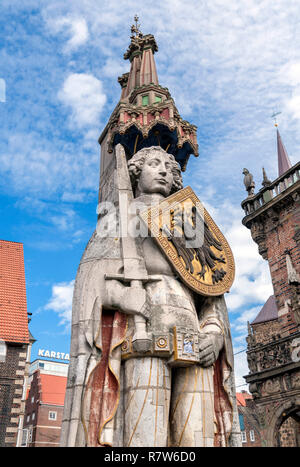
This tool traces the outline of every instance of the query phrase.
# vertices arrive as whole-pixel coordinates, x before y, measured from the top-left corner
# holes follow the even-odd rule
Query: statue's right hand
[[[126,286],[119,281],[114,279],[106,281],[106,289],[105,298],[103,302],[103,306],[107,308],[117,309],[124,313],[133,315],[138,314],[144,317],[143,310],[145,308],[146,298],[146,292],[143,287],[131,286]]]
[[[122,308],[125,313],[132,314],[138,314],[143,316],[143,310],[145,306],[146,300],[146,292],[144,288],[130,286],[125,288],[128,290],[125,290],[122,299]]]

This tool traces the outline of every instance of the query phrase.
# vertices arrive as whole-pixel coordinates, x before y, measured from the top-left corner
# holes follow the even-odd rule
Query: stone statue
[[[249,170],[245,168],[243,169],[244,179],[244,183],[246,190],[248,193],[248,197],[254,195],[255,183],[253,179],[253,175],[248,171]]]
[[[195,293],[181,281],[164,254],[150,236],[135,238],[137,254],[146,270],[148,281],[134,280],[127,283],[117,277],[124,277],[124,240],[108,230],[112,225],[109,212],[98,222],[102,222],[108,217],[106,238],[100,237],[96,229],[85,251],[78,270],[74,291],[70,364],[62,429],[62,446],[164,447],[169,446],[240,446],[240,437],[235,398],[232,347],[226,305],[223,296],[205,297]],[[135,201],[147,207],[161,201],[183,187],[180,168],[174,157],[157,146],[140,150],[129,160],[128,169]],[[182,352],[189,358],[198,342],[196,361],[175,360],[173,348],[182,336]],[[123,147],[116,147],[115,152],[123,151]],[[137,325],[144,329],[141,334],[137,329]]]

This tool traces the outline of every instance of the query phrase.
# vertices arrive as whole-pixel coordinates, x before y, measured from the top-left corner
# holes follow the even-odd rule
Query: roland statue
[[[222,240],[212,233],[208,221],[204,221],[204,242],[202,246],[189,248],[175,238],[174,223],[169,225],[164,240],[177,261],[184,266],[178,269],[153,235],[148,232],[135,238],[121,234],[125,213],[120,200],[115,212],[105,211],[81,259],[74,288],[70,361],[61,440],[61,446],[165,447],[169,446],[184,447],[240,446],[240,435],[235,397],[232,345],[227,311],[223,293],[198,293],[192,284],[196,281],[218,288],[230,273],[225,268],[228,262],[224,254]],[[141,149],[127,161],[123,147],[119,144],[114,150],[117,172],[116,190],[147,211],[171,199],[176,201],[184,192],[180,167],[173,155],[156,146]],[[135,219],[144,226],[142,218]],[[189,275],[192,282],[183,279]],[[104,236],[102,226],[107,226]],[[119,234],[115,231],[116,221]]]

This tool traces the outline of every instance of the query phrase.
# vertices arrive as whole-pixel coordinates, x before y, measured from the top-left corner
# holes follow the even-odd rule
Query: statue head
[[[152,146],[154,147],[145,148],[137,152],[128,162],[128,168],[132,185],[136,197],[142,194],[149,194],[158,193],[166,197],[175,192],[183,188],[180,166],[176,161],[173,155],[168,153],[158,146]]]

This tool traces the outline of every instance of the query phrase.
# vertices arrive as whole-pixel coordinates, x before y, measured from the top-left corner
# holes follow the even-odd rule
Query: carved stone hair
[[[145,161],[146,157],[151,154],[155,151],[162,153],[169,157],[171,164],[171,168],[173,176],[173,184],[171,190],[171,194],[182,189],[183,185],[180,166],[173,155],[166,152],[159,146],[153,146],[151,147],[143,148],[134,155],[128,162],[128,168],[131,181],[134,192],[137,185],[138,179]]]

